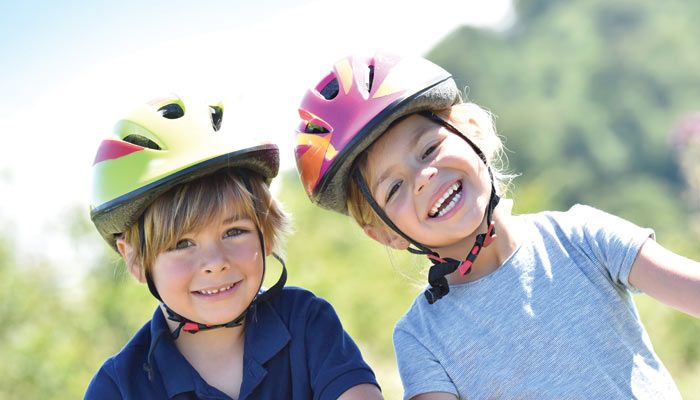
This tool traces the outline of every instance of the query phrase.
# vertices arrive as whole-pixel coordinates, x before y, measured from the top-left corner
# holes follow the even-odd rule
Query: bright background
[[[99,141],[110,134],[113,124],[134,105],[170,92],[225,100],[227,126],[239,126],[241,133],[263,136],[281,145],[283,170],[273,188],[294,216],[295,233],[287,243],[290,284],[304,286],[330,301],[375,371],[387,399],[400,399],[401,391],[391,340],[392,327],[424,285],[424,260],[388,251],[370,242],[348,219],[310,206],[292,169],[292,145],[297,105],[305,90],[327,72],[334,61],[350,53],[384,50],[407,55],[422,54],[451,71],[470,99],[493,111],[507,146],[511,169],[520,174],[511,193],[518,213],[567,208],[578,202],[590,204],[655,229],[660,243],[693,259],[700,259],[700,136],[681,143],[673,137],[679,122],[700,109],[700,53],[698,49],[700,3],[683,0],[569,0],[500,0],[366,1],[229,1],[13,2],[0,0],[0,125],[3,130],[0,151],[0,294],[0,398],[80,398],[91,377],[108,356],[118,351],[151,314],[156,304],[146,289],[125,274],[122,264],[100,239],[88,219],[90,168]],[[700,399],[700,322],[642,295],[634,297],[656,350],[669,369],[686,399]],[[689,131],[700,133],[700,120]]]
[[[452,30],[463,24],[494,27],[506,26],[513,15],[509,0],[482,1],[436,0],[428,7],[421,1],[368,0],[344,1],[181,1],[27,1],[4,1],[0,6],[0,121],[6,142],[0,148],[1,215],[12,223],[20,255],[26,256],[45,251],[65,262],[68,274],[80,274],[87,260],[74,252],[64,231],[65,211],[77,206],[88,208],[91,166],[98,143],[110,134],[113,124],[135,105],[165,94],[205,96],[225,100],[227,121],[234,117],[244,131],[266,136],[280,145],[283,168],[293,167],[292,132],[298,121],[297,106],[304,92],[337,60],[349,53],[385,50],[400,54],[424,54]],[[425,24],[425,17],[437,19],[440,23]],[[41,245],[37,246],[37,232],[41,232]]]

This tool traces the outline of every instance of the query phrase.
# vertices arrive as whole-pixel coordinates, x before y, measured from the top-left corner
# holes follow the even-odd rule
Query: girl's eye
[[[231,228],[233,229],[228,229],[225,233],[224,237],[235,237],[239,236],[248,232],[246,229],[236,228]]]
[[[436,144],[432,145],[428,148],[426,150],[423,154],[421,158],[421,159],[425,160],[428,157],[437,149],[438,145],[439,144]]]
[[[399,182],[397,182],[393,183],[389,190],[386,198],[386,202],[389,202],[399,189],[401,184],[400,180]]]
[[[187,239],[182,239],[177,242],[173,248],[173,250],[180,250],[185,249],[194,245],[194,244],[191,240]]]

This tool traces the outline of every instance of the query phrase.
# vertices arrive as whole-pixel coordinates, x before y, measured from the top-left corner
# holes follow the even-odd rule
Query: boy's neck
[[[238,398],[242,377],[245,335],[245,320],[243,325],[237,327],[225,328],[225,327],[202,331],[195,334],[182,332],[175,341],[176,347],[185,358],[207,383],[226,393],[233,398]]]
[[[473,281],[488,275],[502,265],[513,253],[517,248],[520,241],[518,220],[512,215],[512,200],[503,198],[494,210],[493,217],[497,236],[489,246],[482,249],[477,258],[469,274],[462,276],[456,271],[446,277],[451,285]],[[476,239],[476,235],[485,232],[486,228],[482,225],[479,230],[459,243],[447,248],[438,249],[440,256],[463,260],[472,248]]]

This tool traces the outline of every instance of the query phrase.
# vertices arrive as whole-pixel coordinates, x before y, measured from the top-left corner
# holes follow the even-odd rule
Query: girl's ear
[[[371,238],[376,241],[386,246],[388,246],[398,250],[404,250],[408,248],[409,244],[407,240],[386,228],[384,227],[377,227],[368,225],[363,227],[364,232]]]
[[[146,283],[145,275],[142,267],[140,262],[134,261],[132,257],[133,251],[131,246],[122,238],[118,238],[116,241],[117,248],[120,254],[124,260],[127,268],[134,278],[141,283]]]

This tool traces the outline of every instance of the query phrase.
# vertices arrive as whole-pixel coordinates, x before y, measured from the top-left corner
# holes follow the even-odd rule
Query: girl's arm
[[[349,389],[342,394],[337,400],[362,400],[366,399],[371,400],[382,400],[383,398],[381,393],[378,388],[374,385],[370,384],[360,384]]]
[[[647,294],[672,307],[696,317],[700,317],[700,263],[671,252],[660,245],[654,239],[647,239],[640,250],[631,268],[629,282],[634,286]]]

